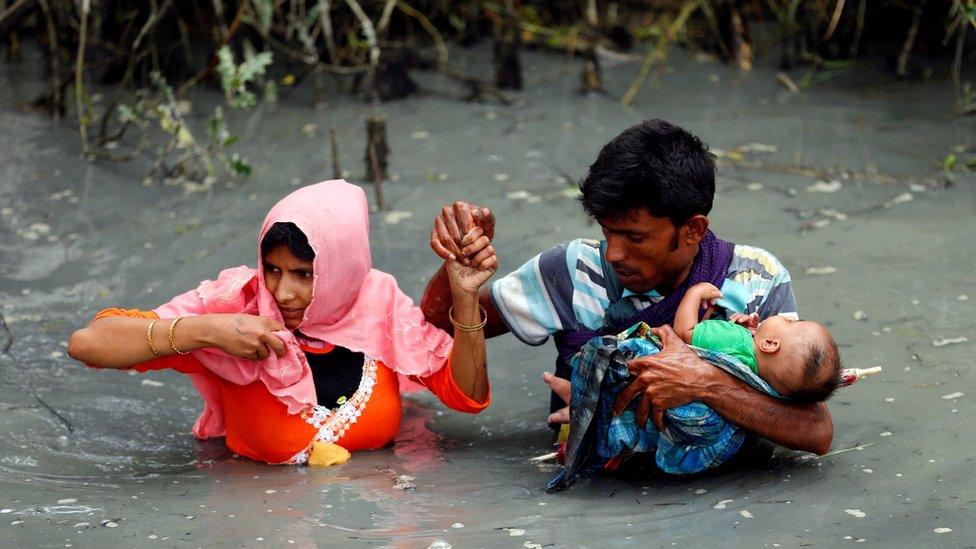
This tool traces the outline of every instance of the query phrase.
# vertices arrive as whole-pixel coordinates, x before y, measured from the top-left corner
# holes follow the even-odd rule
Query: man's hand
[[[489,209],[458,200],[454,204],[444,206],[435,221],[431,232],[430,245],[434,252],[443,259],[455,260],[476,268],[490,256],[495,255],[490,245],[494,232],[495,218]]]
[[[549,386],[551,390],[567,404],[566,406],[549,415],[547,421],[550,424],[565,424],[570,422],[570,409],[568,405],[570,401],[571,397],[571,385],[570,381],[556,376],[549,372],[543,372],[542,377],[543,381]]]
[[[700,394],[706,389],[716,369],[700,358],[680,339],[671,327],[666,325],[650,330],[662,340],[662,349],[658,354],[636,358],[627,363],[628,370],[637,378],[620,392],[614,407],[614,414],[619,416],[634,398],[642,394],[636,413],[636,423],[642,427],[650,415],[659,430],[664,430],[663,415],[665,410],[683,405],[698,399]]]

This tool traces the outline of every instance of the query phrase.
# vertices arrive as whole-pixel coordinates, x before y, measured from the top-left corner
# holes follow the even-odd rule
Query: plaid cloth
[[[631,382],[625,363],[633,358],[658,353],[662,344],[645,323],[639,323],[619,335],[592,338],[571,361],[573,367],[570,434],[567,441],[565,468],[548,484],[547,491],[557,491],[568,487],[584,470],[600,468],[612,458],[637,453],[654,453],[655,464],[662,471],[673,474],[694,474],[718,466],[732,457],[742,446],[747,433],[698,401],[664,411],[665,429],[659,432],[649,419],[643,429],[636,424],[635,413],[639,399],[635,399],[621,416],[613,417],[612,409],[618,393]],[[735,376],[757,389],[776,397],[781,396],[746,366],[730,356],[705,349],[691,347],[701,358]]]

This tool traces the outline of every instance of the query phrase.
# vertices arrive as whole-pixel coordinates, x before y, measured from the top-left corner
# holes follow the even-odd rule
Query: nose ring
[[[286,293],[286,297],[291,298],[292,298],[296,295],[291,291],[287,291]]]

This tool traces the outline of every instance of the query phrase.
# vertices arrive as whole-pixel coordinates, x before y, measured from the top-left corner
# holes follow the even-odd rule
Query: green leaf
[[[946,171],[951,171],[955,165],[957,161],[957,157],[954,153],[950,153],[942,160],[943,169]]]

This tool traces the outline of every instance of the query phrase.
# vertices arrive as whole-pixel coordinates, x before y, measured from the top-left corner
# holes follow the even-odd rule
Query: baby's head
[[[838,387],[841,364],[837,345],[825,327],[816,322],[795,320],[782,316],[775,316],[767,319],[758,326],[754,336],[760,376],[782,395],[800,402],[819,402],[827,400]]]

